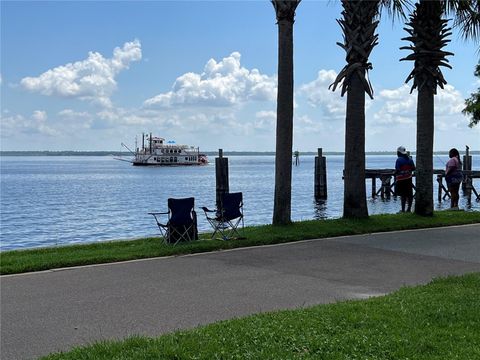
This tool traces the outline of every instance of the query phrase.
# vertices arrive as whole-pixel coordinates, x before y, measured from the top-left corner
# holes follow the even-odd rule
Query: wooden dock
[[[395,196],[395,184],[396,182],[395,169],[365,169],[365,179],[372,179],[371,193],[373,198],[379,196],[383,199],[390,199],[391,195]],[[466,195],[468,199],[468,203],[471,204],[472,192],[475,196],[475,200],[480,202],[480,195],[474,185],[474,179],[480,179],[480,171],[470,170],[463,170],[464,180],[464,195]],[[450,198],[450,194],[444,182],[445,174],[445,170],[441,169],[434,169],[433,174],[436,175],[436,179],[439,185],[438,188],[438,195],[437,197],[439,202],[446,199],[447,197]],[[377,179],[380,179],[380,187],[377,191]]]

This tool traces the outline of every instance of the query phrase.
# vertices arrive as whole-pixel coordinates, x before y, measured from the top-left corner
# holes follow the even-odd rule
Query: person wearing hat
[[[397,149],[397,158],[395,166],[396,183],[395,186],[395,193],[401,197],[401,212],[405,212],[405,207],[407,206],[406,212],[410,212],[411,210],[413,199],[413,192],[412,173],[415,169],[415,165],[412,159],[409,155],[404,146],[399,146]]]

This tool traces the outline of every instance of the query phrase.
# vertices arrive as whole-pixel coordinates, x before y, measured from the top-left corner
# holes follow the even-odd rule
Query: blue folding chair
[[[243,203],[243,195],[240,191],[236,193],[225,193],[221,199],[221,209],[211,210],[205,207],[202,207],[208,222],[209,222],[213,229],[212,240],[217,234],[220,234],[222,240],[228,240],[234,238],[241,238],[238,229],[240,223],[244,228]],[[215,214],[214,217],[210,215]]]
[[[154,216],[157,225],[165,243],[176,245],[177,243],[198,240],[197,217],[196,213],[194,210],[194,197],[177,199],[171,198],[168,199],[168,212],[150,212],[149,214]],[[168,216],[166,223],[162,223],[159,219],[163,216]]]

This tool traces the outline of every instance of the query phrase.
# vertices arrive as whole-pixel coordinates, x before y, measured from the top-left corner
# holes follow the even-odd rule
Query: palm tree
[[[284,225],[291,222],[291,188],[292,166],[293,119],[293,28],[295,11],[301,0],[271,0],[275,10],[278,27],[278,81],[277,104],[276,144],[275,167],[275,187],[273,221],[273,225]]]
[[[403,6],[406,2],[402,0],[342,0],[343,9],[342,13],[343,19],[337,20],[343,32],[344,43],[336,43],[345,50],[347,64],[340,72],[331,87],[334,92],[338,85],[342,82],[342,97],[347,92],[344,174],[344,205],[343,216],[347,218],[363,218],[368,217],[368,212],[366,200],[365,177],[365,92],[373,99],[373,90],[368,77],[368,70],[372,70],[372,65],[369,61],[370,53],[378,42],[378,36],[375,32],[377,26],[380,8],[385,7],[392,14],[403,16]]]
[[[446,44],[451,41],[447,38],[452,34],[448,25],[448,20],[442,19],[443,14],[451,13],[455,15],[455,24],[460,27],[464,38],[477,37],[479,33],[480,19],[478,13],[479,1],[451,0],[420,0],[416,5],[405,30],[409,33],[408,37],[401,39],[410,41],[411,45],[400,48],[414,51],[402,60],[414,61],[414,68],[405,81],[407,82],[413,79],[412,91],[416,88],[418,92],[417,99],[417,148],[416,193],[415,212],[420,215],[429,216],[433,215],[433,154],[434,132],[434,96],[439,85],[442,89],[446,82],[439,67],[446,67],[451,68],[446,57],[454,54],[443,50]]]

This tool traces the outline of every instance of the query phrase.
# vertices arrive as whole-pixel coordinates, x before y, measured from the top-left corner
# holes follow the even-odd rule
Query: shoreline
[[[0,157],[10,157],[14,156],[25,157],[30,157],[41,156],[48,157],[71,156],[131,156],[131,153],[127,152],[111,151],[0,151]],[[274,151],[225,151],[223,153],[224,156],[271,156],[276,155]],[[364,153],[366,156],[375,155],[396,156],[396,151],[368,151]],[[345,152],[326,151],[322,152],[324,156],[343,156]],[[319,155],[314,151],[299,151],[300,155]],[[218,151],[205,151],[204,153],[208,156],[218,156]],[[432,154],[436,155],[448,155],[448,151],[442,151],[437,151]],[[470,155],[480,155],[480,150],[470,150]],[[410,154],[417,155],[414,151]]]

